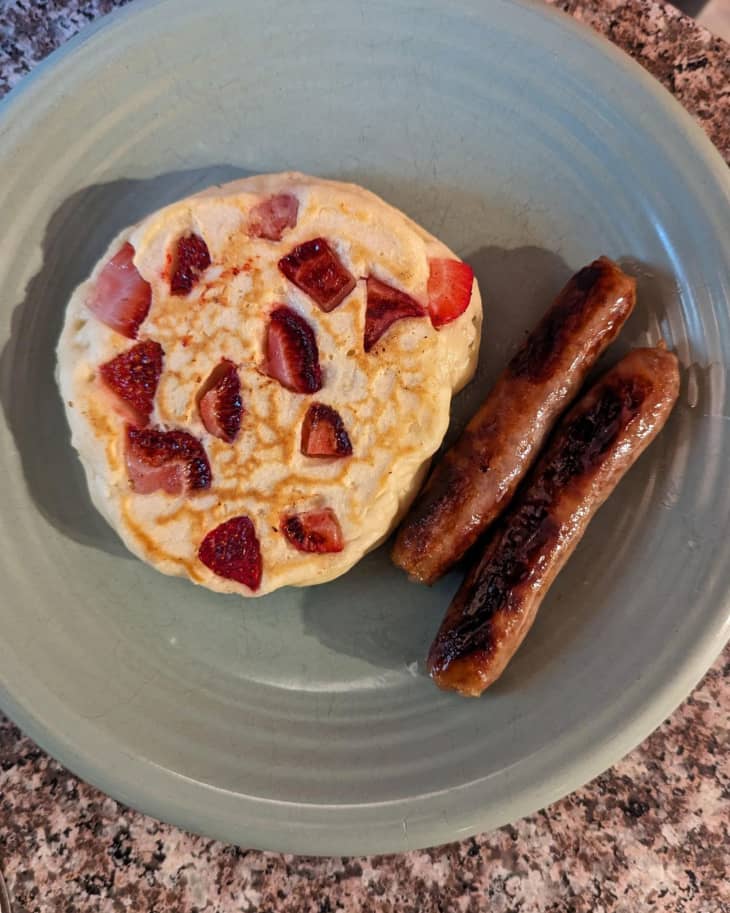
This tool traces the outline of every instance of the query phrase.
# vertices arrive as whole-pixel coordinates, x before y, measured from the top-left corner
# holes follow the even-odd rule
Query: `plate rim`
[[[635,748],[686,698],[717,658],[730,634],[730,613],[721,619],[719,611],[714,625],[709,624],[685,655],[671,682],[632,709],[617,731],[609,731],[582,751],[567,769],[557,769],[537,787],[508,798],[509,814],[478,808],[478,780],[458,788],[474,790],[476,812],[456,819],[432,809],[419,816],[393,814],[391,823],[369,824],[366,832],[357,832],[348,815],[355,811],[408,805],[429,805],[428,795],[382,803],[359,803],[351,805],[304,805],[232,793],[153,764],[149,759],[127,754],[111,739],[107,739],[109,755],[84,753],[36,709],[23,705],[0,681],[0,708],[35,742],[77,776],[128,806],[194,833],[202,833],[233,844],[252,845],[259,849],[312,855],[384,853],[423,848],[471,836],[528,815],[585,784]],[[537,0],[498,0],[502,5],[530,10],[548,21],[560,20],[562,28],[631,75],[685,135],[687,146],[698,159],[698,168],[708,171],[730,199],[730,176],[723,158],[702,129],[672,94],[631,57],[593,29],[559,9]],[[81,53],[90,42],[104,41],[114,28],[176,0],[150,0],[142,6],[132,2],[90,23],[39,63],[0,101],[0,144],[7,120],[53,73],[56,67]],[[238,813],[203,824],[200,810],[215,793],[237,801]],[[293,806],[311,818],[282,828],[281,823],[271,827],[271,809]],[[188,804],[165,798],[170,778],[187,790]],[[477,0],[457,0],[459,9],[485,14]],[[127,769],[118,761],[120,749]]]

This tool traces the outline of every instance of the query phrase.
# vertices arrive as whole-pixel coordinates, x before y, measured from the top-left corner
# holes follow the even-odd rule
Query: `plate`
[[[322,854],[396,851],[457,839],[530,813],[593,777],[646,736],[683,698],[717,655],[728,634],[730,409],[727,388],[730,359],[730,196],[726,166],[680,107],[637,66],[601,39],[548,8],[524,2],[414,0],[341,2],[163,0],[129,7],[65,46],[9,96],[0,115],[1,210],[5,215],[0,248],[1,509],[0,704],[28,734],[71,769],[123,802],[191,830],[255,848]],[[525,645],[500,682],[477,702],[438,692],[424,675],[422,659],[459,578],[453,575],[431,590],[408,583],[379,550],[337,582],[242,603],[162,576],[132,558],[90,505],[53,380],[53,352],[66,300],[117,230],[163,204],[217,181],[290,168],[362,183],[411,215],[468,259],[478,274],[487,310],[479,376],[454,407],[454,429],[464,422],[529,327],[572,272],[601,252],[620,259],[638,276],[640,305],[610,356],[664,336],[683,363],[682,397],[668,427],[595,520],[582,545],[553,588]]]

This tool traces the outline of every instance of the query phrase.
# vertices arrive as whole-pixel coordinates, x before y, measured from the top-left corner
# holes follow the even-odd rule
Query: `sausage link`
[[[589,522],[623,476],[665,424],[680,391],[677,356],[662,347],[634,350],[595,384],[562,421],[545,454],[489,539],[483,555],[454,597],[427,657],[429,672],[439,687],[476,697],[499,677],[532,625],[543,597],[579,542]]]
[[[436,467],[400,529],[392,554],[393,561],[417,580],[431,585],[459,560],[508,503],[543,444],[554,422],[579,390],[594,362],[617,335],[635,305],[635,282],[608,258],[602,257],[580,271],[568,282],[551,308],[508,365],[487,398],[461,436]]]

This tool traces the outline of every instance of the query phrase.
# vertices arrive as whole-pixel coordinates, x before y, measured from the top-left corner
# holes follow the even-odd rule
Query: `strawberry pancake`
[[[356,186],[291,173],[250,178],[209,190],[158,211],[117,237],[90,277],[73,293],[58,348],[59,381],[75,445],[85,469],[92,499],[134,553],[164,573],[182,575],[213,590],[253,597],[283,586],[319,584],[343,573],[386,537],[410,503],[447,428],[451,396],[472,377],[478,354],[482,306],[472,270],[436,239],[373,194]]]

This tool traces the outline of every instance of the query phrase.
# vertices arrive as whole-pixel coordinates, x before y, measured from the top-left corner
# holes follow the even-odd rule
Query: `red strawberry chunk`
[[[151,302],[151,287],[142,277],[136,268],[133,261],[135,251],[130,243],[126,242],[112,259],[108,261],[99,274],[93,289],[87,302],[89,308],[99,320],[120,334],[132,339],[136,338],[140,326],[147,316]]]
[[[343,551],[344,543],[341,528],[336,515],[331,508],[317,509],[298,514],[283,516],[280,521],[282,530],[288,541],[299,551],[313,553],[333,553]]]
[[[428,299],[428,308],[433,326],[438,328],[458,318],[467,308],[470,303],[474,276],[473,271],[469,265],[457,260],[436,258],[429,260]]]
[[[364,339],[364,352],[369,352],[393,323],[400,319],[426,316],[426,310],[420,304],[407,294],[369,275],[367,279],[367,298]]]
[[[201,418],[207,431],[222,440],[231,443],[235,440],[240,428],[243,410],[240,388],[240,378],[235,365],[229,360],[223,359],[213,370],[198,394],[198,405]]]
[[[343,457],[351,455],[353,451],[350,439],[342,419],[338,412],[330,406],[320,403],[313,403],[306,413],[302,428],[301,443],[301,451],[304,455],[312,457]]]
[[[294,392],[312,394],[322,388],[322,376],[319,360],[318,348],[314,331],[304,318],[291,308],[281,305],[272,312],[267,329],[266,344],[266,374],[277,380],[286,388]]]
[[[208,533],[199,547],[198,555],[202,563],[219,576],[236,581],[254,591],[259,588],[262,576],[262,560],[259,542],[252,522],[248,516],[239,516],[226,521]]]
[[[323,311],[328,312],[336,308],[355,287],[356,283],[355,279],[343,265],[335,253],[324,238],[315,238],[296,247],[286,256],[279,260],[279,269],[286,277],[315,301]]]
[[[162,368],[164,353],[160,344],[152,340],[144,340],[99,367],[100,375],[105,385],[118,397],[125,416],[131,421],[140,426],[147,425],[153,407],[153,403]]]
[[[210,488],[211,483],[211,471],[207,456],[201,442],[185,431],[164,431],[160,429],[127,426],[126,462],[129,479],[135,492],[143,495],[160,489],[170,494],[178,494]]]
[[[171,294],[178,296],[187,295],[198,281],[200,273],[209,267],[211,263],[210,254],[206,242],[196,234],[191,234],[178,239],[170,284]]]
[[[298,198],[292,194],[282,193],[267,198],[253,207],[250,213],[248,227],[248,234],[252,237],[276,241],[281,240],[284,231],[288,228],[292,228],[296,225],[299,206]]]

